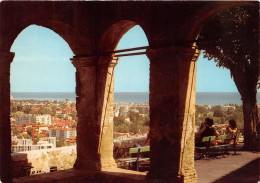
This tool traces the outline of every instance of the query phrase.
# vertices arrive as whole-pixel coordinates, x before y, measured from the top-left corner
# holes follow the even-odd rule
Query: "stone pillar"
[[[98,97],[97,98],[98,122],[100,125],[100,132],[99,151],[101,163],[101,169],[111,168],[117,166],[113,157],[113,121],[114,113],[113,109],[114,101],[114,67],[117,65],[118,59],[117,57],[105,56],[99,57],[97,87],[97,93]]]
[[[195,124],[194,118],[195,102],[195,64],[194,59],[195,49],[182,47],[174,47],[170,48],[152,49],[147,50],[147,55],[150,60],[150,121],[151,153],[150,151],[151,164],[147,179],[151,179],[164,182],[172,182],[177,183],[182,182],[197,182],[196,173],[194,167],[194,136],[195,132],[194,128]]]
[[[190,183],[197,182],[197,178],[195,169],[194,168],[194,159],[195,137],[195,113],[196,85],[196,67],[197,63],[196,62],[200,54],[200,51],[196,49],[193,57],[190,63],[188,85],[186,98],[185,105],[185,111],[182,129],[181,151],[179,174],[180,174],[182,178],[182,182],[186,183]]]
[[[3,182],[12,182],[12,178],[11,157],[11,138],[10,117],[10,65],[14,57],[14,53],[10,52],[6,53],[0,52],[0,180]]]
[[[98,153],[99,137],[99,133],[100,131],[96,116],[97,109],[96,108],[96,71],[97,57],[75,57],[71,59],[73,64],[76,68],[76,106],[78,119],[77,130],[77,158],[73,168],[81,169],[96,170],[100,170],[100,158]]]

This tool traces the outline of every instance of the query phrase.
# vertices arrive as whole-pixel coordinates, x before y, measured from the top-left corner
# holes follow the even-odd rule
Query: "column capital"
[[[15,55],[15,53],[11,52],[1,52],[0,50],[0,62],[11,63],[12,62]]]
[[[182,59],[193,61],[196,61],[198,56],[200,52],[199,50],[193,47],[183,47],[179,46],[177,47],[173,47],[159,48],[155,48],[147,49],[147,54],[148,58],[152,61],[154,60],[169,59],[178,57]]]
[[[13,60],[13,59],[15,55],[15,53],[11,52],[0,52],[0,66],[3,73],[5,69],[7,73],[8,71],[9,73],[10,67],[10,65]]]
[[[115,67],[118,63],[119,58],[115,56],[100,56],[99,58],[98,65],[102,67]]]
[[[96,56],[84,57],[80,57],[74,56],[74,57],[69,60],[71,60],[73,65],[77,68],[78,67],[92,67],[97,65],[97,63],[98,57]]]

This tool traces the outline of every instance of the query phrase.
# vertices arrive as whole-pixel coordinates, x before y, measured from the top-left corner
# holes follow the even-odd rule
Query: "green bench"
[[[205,136],[207,137],[203,137],[200,143],[201,144],[196,145],[195,148],[196,149],[200,151],[203,150],[205,150],[205,156],[208,158],[210,158],[210,152],[211,142],[216,139],[216,136]]]
[[[130,148],[129,151],[129,156],[135,156],[135,157],[120,159],[118,159],[119,162],[128,163],[129,168],[129,170],[132,163],[136,163],[136,168],[138,172],[139,170],[139,166],[140,162],[148,161],[151,159],[148,157],[142,157],[142,154],[148,152],[150,152],[150,146],[143,146],[145,147],[140,147]]]
[[[234,145],[233,146],[233,150],[235,155],[236,153],[236,145],[238,144],[237,139],[242,137],[242,133],[238,133],[235,135],[230,134],[226,135],[221,135],[215,139],[219,140],[228,141],[229,141],[233,140],[233,144],[227,143],[215,145],[211,146],[212,148],[225,147],[225,155],[227,152],[227,147]]]
[[[236,142],[238,138],[242,136],[242,133],[239,133],[235,135],[221,135],[217,137],[215,136],[211,136],[203,137],[201,141],[201,144],[203,144],[199,146],[195,146],[196,149],[200,151],[201,150],[206,150],[205,154],[207,158],[210,158],[210,149],[217,148],[224,148],[225,151],[224,154],[227,154],[227,149],[228,147],[233,145],[234,154],[236,154],[236,146],[238,143]],[[216,145],[212,144],[212,140],[213,142],[214,140],[218,141],[222,141],[225,143],[221,143]],[[233,140],[234,142],[233,144],[227,143],[224,142],[226,141],[230,141]]]

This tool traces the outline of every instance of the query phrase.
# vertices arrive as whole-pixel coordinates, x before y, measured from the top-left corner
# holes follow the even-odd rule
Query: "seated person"
[[[205,142],[201,142],[203,137],[210,136],[218,136],[221,134],[216,130],[217,129],[211,126],[214,124],[213,119],[207,118],[206,117],[204,124],[203,122],[199,130],[199,131],[196,135],[195,140],[196,138],[196,146],[206,146],[206,144]],[[202,154],[200,151],[200,150],[195,149],[195,159],[199,159],[202,158],[203,155]],[[214,144],[215,142],[213,141],[210,143]]]
[[[237,130],[237,125],[235,120],[229,120],[229,126],[227,126],[226,130],[226,134],[229,134],[236,135],[238,128]]]
[[[212,127],[214,123],[213,121],[214,120],[210,118],[206,118],[204,123],[201,126],[199,131],[197,135],[197,144],[200,145],[204,145],[200,143],[202,142],[201,141],[203,137],[210,136],[218,136],[221,134],[215,129],[217,128]]]
[[[235,120],[229,120],[229,124],[226,129],[226,133],[227,135],[231,134],[232,136],[237,134],[238,128],[237,130],[237,125]],[[233,139],[231,140],[225,140],[225,144],[226,143],[234,144],[234,140]],[[238,141],[238,138],[235,140]]]

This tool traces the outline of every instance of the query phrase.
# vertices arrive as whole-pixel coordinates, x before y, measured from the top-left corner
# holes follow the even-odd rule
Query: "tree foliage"
[[[148,131],[149,131],[149,125],[150,121],[149,116],[145,116],[145,117],[142,116],[137,112],[129,110],[127,115],[130,119],[130,122],[126,122],[124,116],[122,116],[114,117],[114,130],[115,132],[128,133],[130,132],[135,133],[140,133],[140,132],[144,133]]]
[[[259,47],[258,36],[259,30],[258,8],[252,7],[238,7],[229,9],[220,13],[211,21],[205,25],[198,39],[198,45],[200,49],[206,50],[204,53],[204,57],[210,60],[214,58],[215,61],[219,67],[224,67],[231,70],[231,74],[232,78],[235,74],[240,74],[242,78],[244,74],[245,75],[251,75],[251,81],[256,84],[259,83],[259,63],[258,52]],[[238,73],[233,71],[239,71]]]
[[[16,137],[19,133],[19,132],[17,128],[13,128],[12,130],[14,137],[16,134]]]
[[[245,134],[244,140],[245,142],[245,148],[249,150],[255,150],[260,151],[260,124],[258,114],[257,101],[256,97],[257,91],[257,84],[259,87],[259,81],[260,77],[259,70],[259,14],[258,10],[259,6],[258,3],[256,6],[231,8],[220,13],[212,20],[205,25],[198,39],[197,43],[200,49],[206,50],[204,56],[210,60],[213,58],[219,67],[224,67],[230,70],[231,76],[233,79],[241,96],[243,103],[244,124]]]
[[[40,141],[40,139],[37,135],[34,139],[33,143],[36,144]]]
[[[56,147],[61,147],[65,146],[65,139],[61,138],[63,139],[57,139],[56,142]]]
[[[30,127],[28,128],[27,129],[27,134],[30,136],[32,136],[32,128]]]

